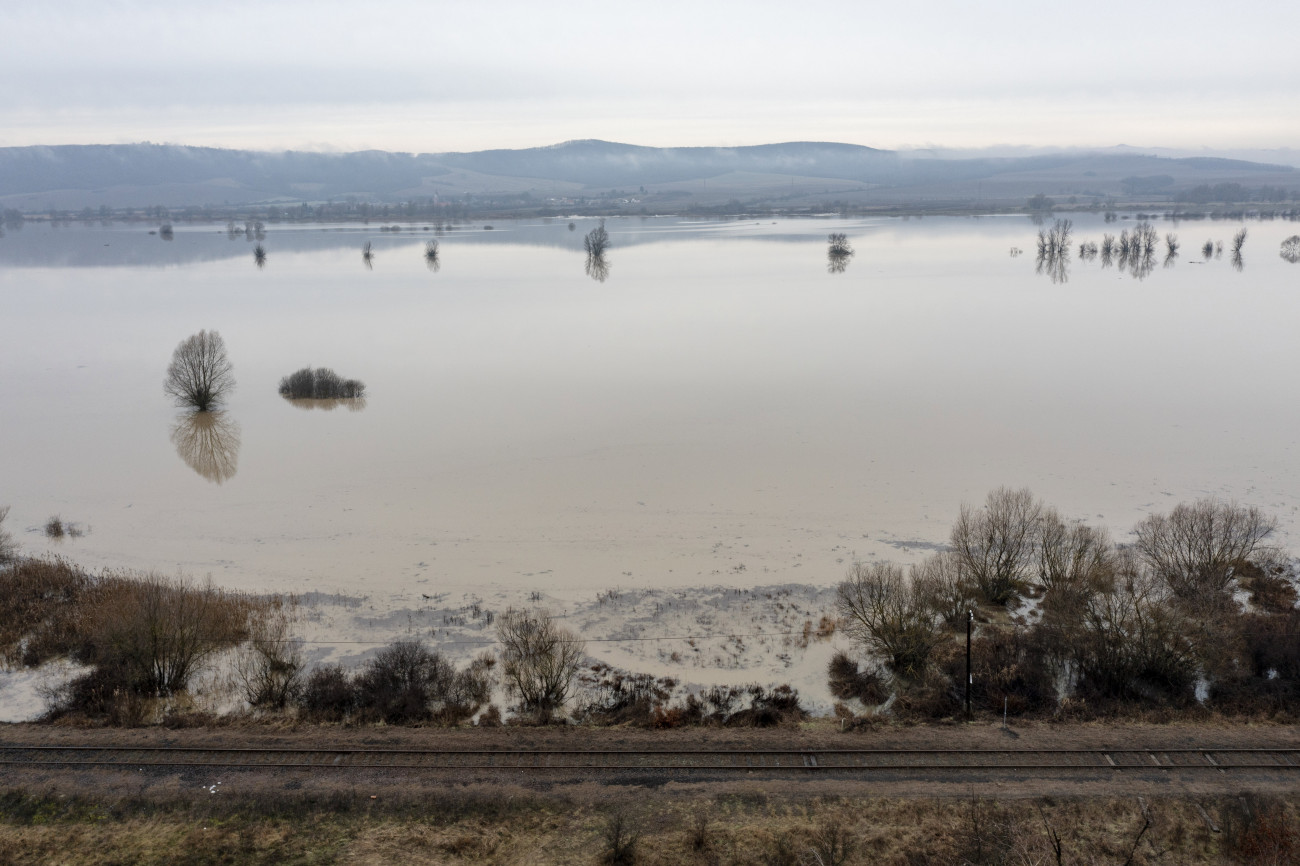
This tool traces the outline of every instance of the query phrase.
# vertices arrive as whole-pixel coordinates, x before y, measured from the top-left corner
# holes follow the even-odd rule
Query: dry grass
[[[120,863],[405,863],[594,864],[607,857],[612,816],[619,814],[641,834],[635,862],[643,865],[800,863],[895,864],[902,866],[969,863],[1158,864],[1292,863],[1298,851],[1297,798],[1102,798],[993,801],[981,799],[781,798],[754,793],[702,797],[668,791],[596,791],[576,800],[559,797],[484,798],[472,795],[458,804],[454,795],[397,802],[370,799],[364,792],[341,796],[331,803],[307,802],[275,808],[265,799],[148,803],[137,801],[108,804],[57,796],[0,795],[0,863]]]

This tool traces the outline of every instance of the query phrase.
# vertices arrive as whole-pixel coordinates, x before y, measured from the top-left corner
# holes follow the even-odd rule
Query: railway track
[[[875,771],[938,772],[965,770],[996,771],[1167,771],[1300,770],[1300,748],[1046,749],[824,749],[530,750],[185,747],[72,745],[36,746],[0,743],[0,767],[22,767],[130,769],[159,768],[376,769],[519,772],[524,771],[723,771],[871,773]]]

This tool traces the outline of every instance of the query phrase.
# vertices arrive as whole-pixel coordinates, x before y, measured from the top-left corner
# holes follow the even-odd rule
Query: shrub
[[[674,727],[684,722],[679,713],[670,718],[667,703],[677,682],[668,678],[657,678],[649,674],[632,674],[600,664],[592,666],[592,676],[583,677],[584,690],[590,695],[576,711],[575,716],[584,721],[613,725],[621,724],[648,725],[659,727]]]
[[[857,699],[866,704],[880,704],[887,698],[887,693],[879,675],[874,672],[862,671],[857,663],[842,651],[834,654],[828,666],[828,676],[831,695],[842,700]]]
[[[607,821],[604,830],[605,847],[600,861],[609,866],[631,866],[637,862],[637,845],[639,841],[640,833],[632,829],[623,813],[619,811],[614,813]]]
[[[302,670],[303,664],[301,641],[293,639],[289,632],[291,617],[277,601],[276,609],[256,618],[250,628],[250,633],[235,662],[235,675],[245,698],[251,706],[283,709],[296,698],[302,687]]]
[[[565,706],[585,651],[585,645],[571,632],[555,624],[550,615],[543,611],[528,611],[510,608],[497,621],[497,635],[502,644],[503,677],[510,692],[519,698],[521,710],[545,720]]]
[[[165,697],[184,691],[205,660],[248,637],[247,621],[252,605],[245,597],[210,585],[196,586],[182,579],[170,579],[154,574],[111,576],[96,583],[84,608],[83,643],[77,654],[80,661],[121,672],[127,686],[140,695]]]
[[[62,558],[47,559],[23,559],[15,561],[10,568],[0,571],[0,662],[11,665],[37,666],[73,651],[78,642],[78,606],[92,584],[91,577]]]
[[[1293,862],[1292,858],[1300,849],[1300,827],[1294,817],[1288,814],[1285,803],[1275,798],[1247,794],[1228,802],[1224,815],[1222,847],[1225,855],[1236,863],[1269,865]]]
[[[329,368],[314,369],[305,367],[282,379],[278,388],[280,395],[288,399],[357,399],[365,397],[365,384],[356,379],[344,379]]]
[[[454,668],[438,654],[430,651],[419,641],[400,641],[381,650],[356,676],[355,689],[358,712],[391,723],[423,721],[429,718],[434,701],[442,698],[449,692],[455,675]]]
[[[975,708],[1001,714],[1004,708],[1009,714],[1017,716],[1055,707],[1057,698],[1054,673],[1046,663],[1047,657],[1033,630],[1016,629],[991,629],[982,633],[972,641],[972,702]],[[945,660],[944,671],[957,693],[964,695],[965,669],[966,658],[963,650],[950,653]]]
[[[356,697],[351,681],[341,666],[335,664],[318,667],[307,677],[299,698],[299,706],[309,718],[320,721],[342,721],[352,710],[356,703]]]
[[[50,517],[47,521],[44,527],[44,532],[47,538],[60,539],[64,537],[66,533],[64,524],[60,517],[56,515]]]

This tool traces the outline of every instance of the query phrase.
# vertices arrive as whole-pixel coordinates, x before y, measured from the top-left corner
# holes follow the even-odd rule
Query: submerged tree
[[[164,391],[180,405],[190,407],[200,412],[205,412],[221,404],[235,386],[233,367],[227,356],[224,342],[218,332],[202,330],[181,342],[174,351],[164,384]]]
[[[610,242],[608,233],[605,227],[605,221],[601,220],[598,226],[587,234],[584,238],[584,247],[589,257],[602,257],[609,247]]]
[[[1101,261],[1103,267],[1110,267],[1113,262],[1117,247],[1116,237],[1110,233],[1105,233],[1100,247]]]
[[[439,250],[439,245],[436,239],[431,239],[426,244],[424,250],[424,257],[427,267],[432,271],[436,272],[440,269]]]
[[[608,233],[605,228],[604,219],[601,223],[584,237],[584,245],[587,255],[585,266],[585,272],[593,279],[602,283],[608,278],[610,267],[605,255],[610,243]]]
[[[1247,228],[1243,226],[1233,237],[1231,248],[1231,263],[1235,270],[1241,271],[1244,266],[1244,261],[1241,252],[1247,237]]]
[[[372,249],[372,245],[370,241],[366,241],[363,246],[362,257],[364,263],[368,269],[373,269],[373,264],[374,254]]]
[[[265,267],[267,256],[265,248],[259,243],[255,247],[253,253],[256,266],[260,269]]]
[[[856,252],[848,242],[846,233],[832,233],[828,235],[827,267],[828,273],[842,273],[846,270],[850,260]]]
[[[1072,221],[1068,219],[1057,219],[1050,230],[1040,229],[1038,233],[1037,248],[1036,272],[1048,274],[1054,284],[1068,282],[1068,264],[1071,253],[1070,244],[1072,229]]]
[[[308,399],[333,400],[347,400],[363,398],[365,394],[365,384],[357,379],[344,379],[329,368],[318,368],[304,367],[294,373],[282,378],[278,389],[281,396],[291,400]]]

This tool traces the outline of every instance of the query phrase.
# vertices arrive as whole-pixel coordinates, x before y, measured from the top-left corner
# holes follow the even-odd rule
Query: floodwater
[[[1241,269],[1199,253],[1206,238],[1229,243],[1237,223],[1155,223],[1183,239],[1180,258],[1145,275],[1072,258],[1064,282],[1035,271],[1035,225],[1023,217],[693,222],[670,218],[608,220],[611,247],[602,268],[585,263],[582,240],[594,219],[482,223],[437,234],[417,226],[268,226],[260,269],[251,242],[215,226],[178,225],[170,242],[137,225],[58,227],[34,223],[0,237],[0,503],[13,506],[8,525],[27,552],[57,551],[85,564],[186,573],[243,589],[400,596],[481,589],[533,592],[838,581],[854,556],[913,560],[944,540],[960,505],[1000,485],[1027,486],[1067,514],[1110,526],[1121,539],[1143,515],[1210,493],[1276,512],[1289,539],[1300,529],[1300,269],[1277,255],[1294,223],[1251,221]],[[175,344],[203,328],[223,335],[239,386],[221,415],[194,418],[170,405],[161,384]],[[277,394],[279,378],[310,364],[367,383],[366,404],[291,404]],[[49,542],[39,530],[51,514],[90,530],[80,538]],[[1074,245],[1133,225],[1075,217]],[[846,233],[853,257],[827,260],[827,234]],[[439,239],[439,269],[426,266],[424,243]]]

